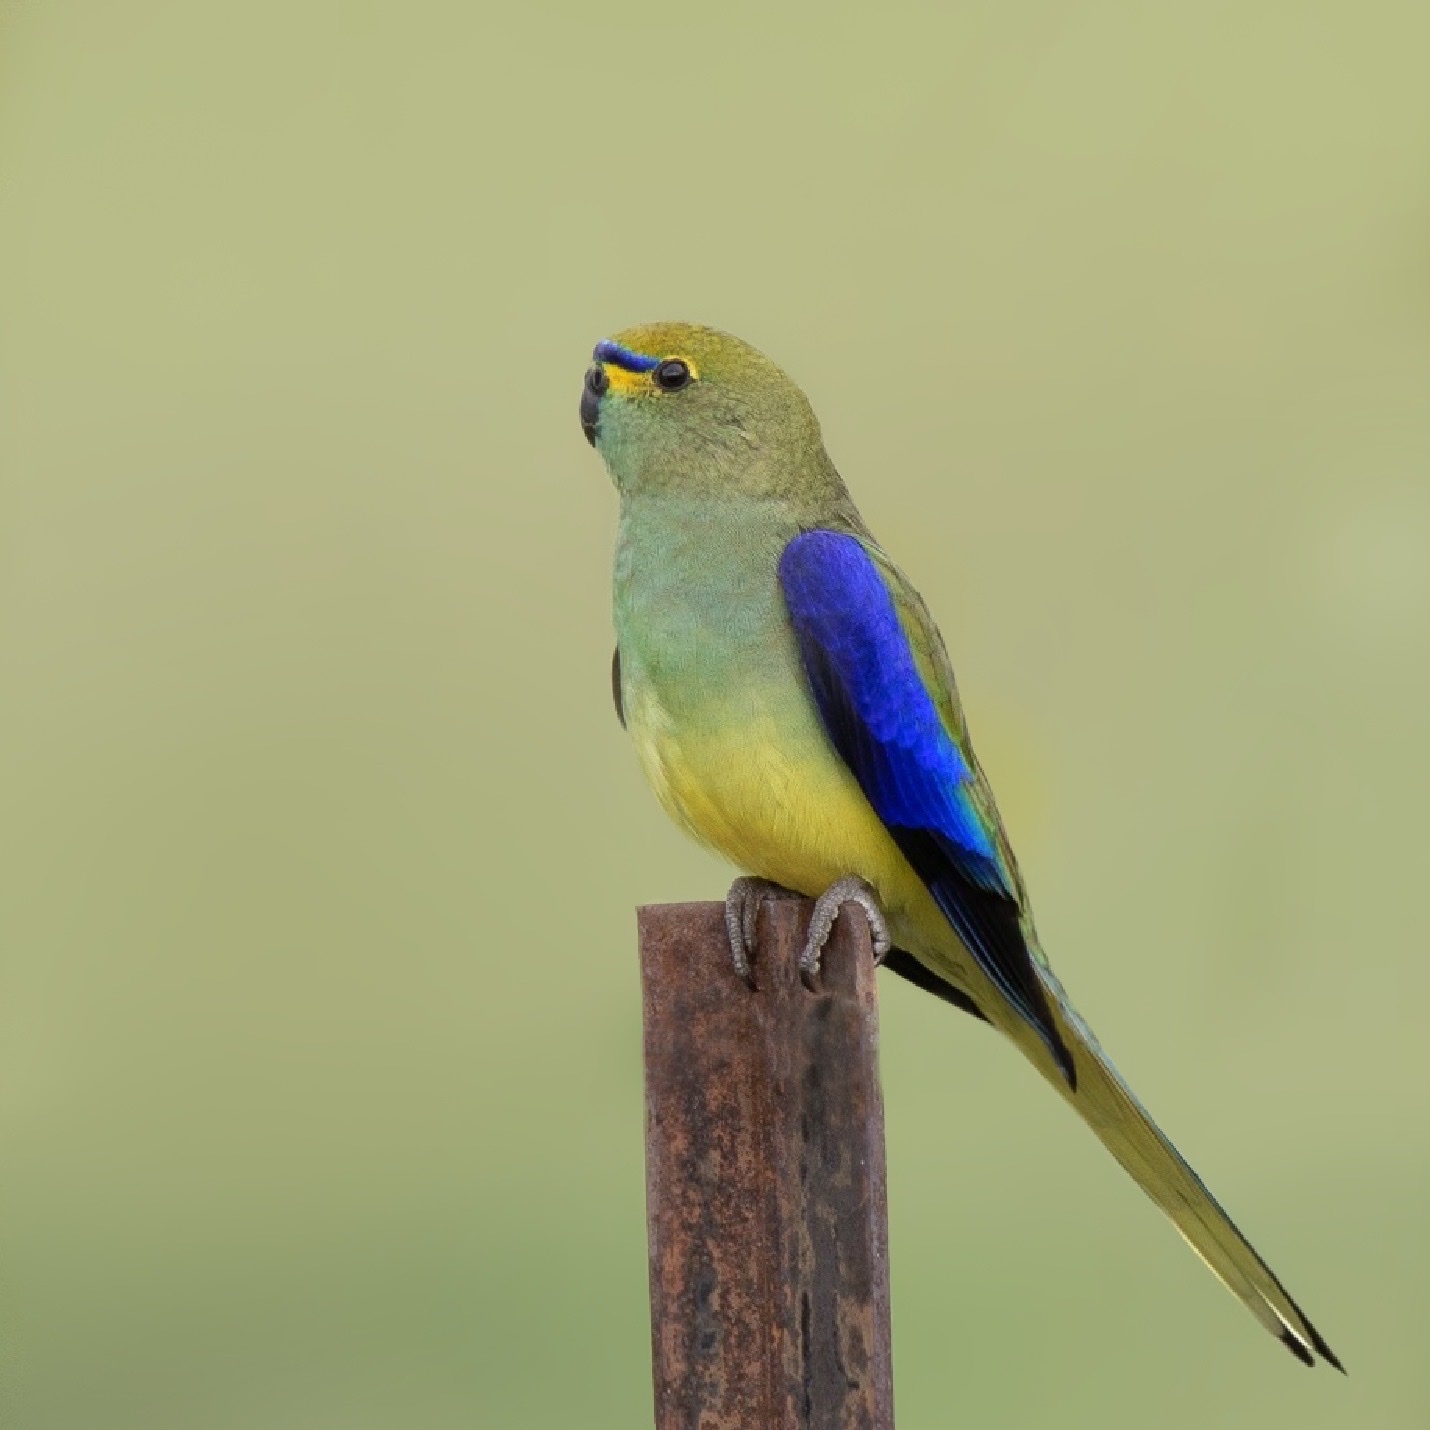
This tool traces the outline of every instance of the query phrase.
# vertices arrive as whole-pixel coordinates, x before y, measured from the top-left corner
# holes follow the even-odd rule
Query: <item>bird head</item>
[[[582,430],[604,459],[622,495],[674,488],[691,495],[776,496],[832,481],[844,491],[824,451],[818,422],[804,393],[776,364],[745,342],[717,330],[695,324],[672,322],[631,327],[597,344],[583,386],[580,409]]]

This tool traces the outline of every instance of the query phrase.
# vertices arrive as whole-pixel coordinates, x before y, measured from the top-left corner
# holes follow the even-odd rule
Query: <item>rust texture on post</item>
[[[856,907],[843,912],[826,949],[818,994],[804,988],[796,968],[811,905],[790,899],[767,902],[761,913],[753,992],[732,970],[721,904],[654,906],[639,910],[647,1111],[647,1195],[657,1430],[893,1430],[883,1110],[878,1080],[875,972],[866,923]]]

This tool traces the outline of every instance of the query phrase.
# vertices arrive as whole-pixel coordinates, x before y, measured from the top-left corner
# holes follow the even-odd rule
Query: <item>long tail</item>
[[[1345,1373],[1338,1357],[1170,1141],[1164,1135],[1107,1058],[1081,1017],[1073,1010],[1053,978],[1047,979],[1056,995],[1051,1001],[1077,1070],[1075,1090],[1040,1045],[1031,1046],[1034,1035],[1015,1039],[1094,1131],[1110,1152],[1172,1221],[1186,1241],[1224,1285],[1303,1363],[1313,1366],[1317,1355]]]

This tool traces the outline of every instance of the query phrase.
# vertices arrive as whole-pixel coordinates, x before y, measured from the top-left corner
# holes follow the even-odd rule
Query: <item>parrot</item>
[[[769,897],[807,896],[814,906],[799,965],[806,984],[817,987],[821,951],[845,905],[863,909],[877,961],[1007,1036],[1067,1101],[1233,1295],[1303,1363],[1344,1367],[1329,1345],[1133,1094],[1065,993],[1040,946],[1022,876],[970,738],[944,643],[924,601],[867,529],[826,449],[813,407],[800,387],[757,348],[716,329],[684,321],[632,326],[597,344],[579,396],[582,432],[603,460],[620,499],[613,574],[613,695],[617,713],[657,799],[676,824],[744,872],[731,884],[724,913],[733,967],[753,987],[759,908]]]

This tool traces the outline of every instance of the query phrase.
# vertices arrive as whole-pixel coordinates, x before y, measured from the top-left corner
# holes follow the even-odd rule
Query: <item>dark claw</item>
[[[823,948],[843,907],[847,904],[857,904],[864,912],[868,921],[875,964],[880,964],[891,949],[891,941],[887,923],[872,886],[856,876],[846,876],[825,890],[816,902],[811,919],[807,940],[799,962],[802,981],[811,992],[818,992],[817,980]]]
[[[757,988],[751,957],[755,947],[760,906],[767,897],[792,897],[790,891],[770,881],[752,876],[746,876],[735,880],[730,887],[725,903],[725,920],[734,970],[752,991]]]

